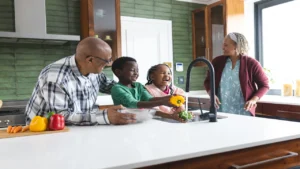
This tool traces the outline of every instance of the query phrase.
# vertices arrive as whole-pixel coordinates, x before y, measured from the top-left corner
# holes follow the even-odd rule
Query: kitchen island
[[[237,155],[231,158],[230,166],[240,162],[244,164],[245,160],[254,159],[259,155],[271,159],[274,154],[281,157],[290,151],[294,151],[294,157],[290,157],[277,161],[283,164],[280,169],[300,164],[300,159],[297,153],[300,153],[300,123],[270,119],[235,115],[224,113],[217,113],[223,115],[228,116],[228,118],[220,119],[215,123],[210,123],[206,121],[186,123],[170,123],[152,119],[146,122],[129,125],[117,126],[86,126],[70,127],[70,132],[53,134],[5,139],[0,139],[1,168],[6,169],[31,169],[35,168],[44,169],[86,169],[117,168],[122,169],[152,166],[151,168],[204,168],[200,165],[207,165],[211,167],[203,169],[217,168],[214,163],[220,168],[228,168],[227,163],[229,161],[217,162],[224,157],[221,153],[233,154],[237,151],[250,150],[261,146],[263,150],[254,150],[251,156]],[[207,158],[204,160],[194,160],[198,158]],[[258,169],[259,166],[253,167]]]

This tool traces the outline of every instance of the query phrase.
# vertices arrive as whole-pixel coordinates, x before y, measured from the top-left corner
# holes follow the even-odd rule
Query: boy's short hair
[[[123,56],[125,57],[121,57],[115,60],[112,65],[112,70],[115,74],[115,70],[120,69],[118,70],[122,70],[126,62],[130,62],[131,61],[135,62],[137,61],[133,58],[131,57],[127,57]]]

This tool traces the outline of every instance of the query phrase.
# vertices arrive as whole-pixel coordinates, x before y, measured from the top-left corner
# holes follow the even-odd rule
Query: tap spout
[[[203,62],[207,64],[209,69],[210,81],[210,103],[211,101],[209,116],[209,122],[217,122],[217,113],[215,103],[215,74],[214,69],[211,63],[206,58],[202,57],[199,57],[192,61],[188,67],[187,71],[186,88],[186,90],[187,94],[190,90],[190,76],[191,70],[194,64],[195,64],[198,62]]]

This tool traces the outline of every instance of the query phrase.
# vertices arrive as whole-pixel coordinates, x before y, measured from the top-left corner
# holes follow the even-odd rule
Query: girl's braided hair
[[[168,67],[171,74],[172,76],[172,72],[171,69],[168,65],[164,64],[158,64],[153,66],[148,70],[147,77],[147,83],[144,85],[149,85],[153,83],[153,80],[151,79],[151,75],[157,70],[159,66],[164,66]],[[172,85],[172,81],[171,84],[169,86],[170,90],[170,94],[172,95],[174,91],[173,90]]]

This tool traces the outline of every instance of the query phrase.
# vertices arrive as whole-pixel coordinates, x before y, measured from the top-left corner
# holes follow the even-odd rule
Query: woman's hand
[[[256,104],[259,99],[257,96],[254,96],[254,97],[250,99],[250,100],[246,102],[244,108],[246,111],[250,111],[251,109],[256,107],[258,105]]]
[[[218,110],[219,109],[219,105],[222,103],[219,101],[219,99],[215,94],[215,106]]]
[[[221,103],[218,97],[217,96],[216,94],[215,97],[215,106],[218,110],[219,108],[219,106]],[[210,91],[207,92],[210,97]]]

